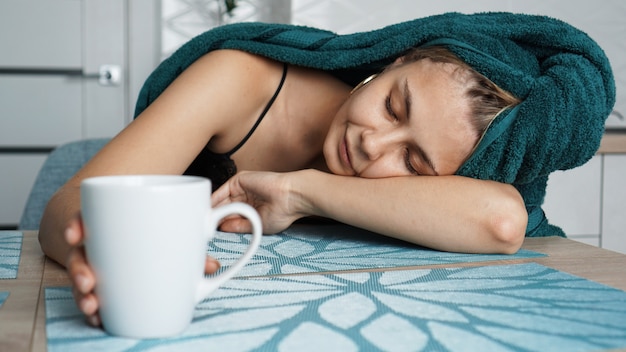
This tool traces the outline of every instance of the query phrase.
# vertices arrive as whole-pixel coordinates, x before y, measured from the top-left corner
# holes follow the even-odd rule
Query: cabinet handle
[[[116,86],[121,84],[122,78],[122,68],[118,65],[105,64],[100,66],[98,72],[89,74],[85,73],[83,70],[77,69],[66,69],[44,68],[12,68],[0,67],[0,75],[47,75],[78,76],[89,79],[98,79],[99,84],[105,86]]]
[[[122,71],[121,67],[118,65],[114,65],[106,64],[100,66],[98,73],[90,74],[81,74],[85,78],[93,78],[98,79],[99,84],[105,86],[116,86],[121,83]]]

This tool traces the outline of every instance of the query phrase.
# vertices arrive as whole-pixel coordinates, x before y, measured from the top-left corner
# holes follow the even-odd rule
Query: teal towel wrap
[[[529,215],[527,236],[564,235],[561,229],[548,223],[541,209],[548,175],[554,171],[574,168],[587,162],[597,151],[604,131],[604,124],[615,103],[615,84],[610,64],[603,50],[585,33],[562,21],[543,16],[495,12],[471,14],[449,13],[412,20],[371,31],[342,35],[314,28],[284,24],[240,23],[215,28],[192,39],[159,65],[147,80],[140,92],[135,114],[139,114],[188,66],[202,55],[216,49],[238,49],[297,65],[326,70],[353,86],[370,73],[378,72],[412,47],[428,45],[444,45],[477,71],[523,100],[520,105],[501,114],[495,119],[473,154],[458,171],[458,175],[513,184],[523,196]]]

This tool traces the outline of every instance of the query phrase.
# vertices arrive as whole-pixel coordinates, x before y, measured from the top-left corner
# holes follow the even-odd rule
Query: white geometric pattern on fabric
[[[546,255],[522,249],[513,255],[481,254],[467,254],[436,251],[343,224],[321,225],[296,224],[279,234],[264,236],[259,249],[251,260],[237,276],[241,277],[301,273],[337,271],[361,269],[384,268],[501,260],[507,260],[542,257]],[[246,235],[218,232],[215,237],[209,244],[208,254],[219,260],[223,266],[227,267],[240,257],[248,246],[251,235]]]
[[[231,280],[198,306],[193,323],[180,337],[161,340],[136,340],[113,337],[99,329],[88,327],[74,304],[69,288],[46,288],[47,334],[49,351],[117,350],[165,351],[169,350],[204,351],[213,348],[226,351],[257,351],[384,350],[394,351],[417,350],[511,351],[584,351],[626,348],[626,292],[619,290],[533,263],[484,267],[407,270],[383,272],[287,276]]]
[[[22,242],[23,236],[21,232],[17,231],[0,231],[0,279],[13,279],[17,278],[18,269],[21,252]]]

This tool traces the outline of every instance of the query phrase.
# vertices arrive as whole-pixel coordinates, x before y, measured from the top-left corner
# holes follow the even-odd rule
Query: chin
[[[345,174],[342,169],[334,167],[332,164],[327,162],[327,164],[326,165],[329,172],[336,175],[345,175]]]
[[[335,159],[335,163],[333,163],[333,159],[328,159],[327,157],[326,166],[327,168],[330,173],[337,175],[344,176],[348,176],[345,172],[342,167],[337,167],[338,163],[338,159]]]

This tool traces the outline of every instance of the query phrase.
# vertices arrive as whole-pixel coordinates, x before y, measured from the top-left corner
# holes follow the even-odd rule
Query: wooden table
[[[63,268],[43,255],[39,246],[36,232],[24,232],[21,256],[17,280],[0,280],[0,291],[9,291],[10,295],[0,310],[0,351],[45,351],[46,347],[44,287],[69,286],[69,281]],[[492,265],[535,262],[565,272],[582,277],[626,291],[626,255],[602,249],[567,239],[556,237],[526,238],[523,248],[549,255],[546,257],[527,259],[439,265],[397,268],[393,270],[442,267]]]

